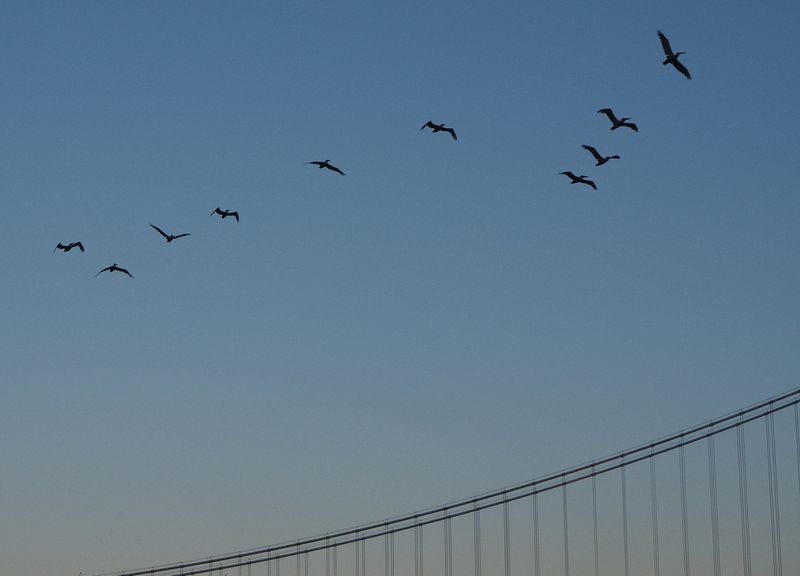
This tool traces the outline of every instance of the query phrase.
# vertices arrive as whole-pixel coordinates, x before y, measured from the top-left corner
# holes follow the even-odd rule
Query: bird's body
[[[176,235],[168,234],[158,227],[152,224],[149,225],[158,232],[162,236],[166,239],[167,243],[169,243],[176,239],[190,235],[190,233],[184,233]]]
[[[115,263],[110,266],[104,268],[98,272],[95,276],[97,276],[103,272],[113,272],[117,271],[128,275],[129,277],[134,278],[127,269],[120,267]]]
[[[430,128],[434,133],[441,132],[445,132],[449,133],[454,140],[457,140],[457,136],[454,129],[450,127],[446,127],[445,124],[436,124],[429,120],[419,129]]]
[[[324,161],[313,161],[306,163],[316,165],[321,169],[326,168],[341,175],[346,175],[343,171],[329,163],[328,158]]]
[[[679,56],[686,53],[682,51],[678,52],[673,52],[668,39],[661,31],[657,31],[665,56],[665,60],[661,63],[664,65],[670,64],[688,79],[692,79],[688,70],[678,59]]]
[[[221,210],[218,206],[215,210],[210,213],[210,215],[218,214],[223,219],[230,216],[235,218],[238,224],[239,220],[239,213],[236,211]]]
[[[577,176],[570,171],[561,172],[561,174],[565,175],[571,179],[571,184],[580,183],[585,184],[589,186],[595,190],[597,190],[596,184],[592,181],[587,179],[585,175]]]
[[[80,249],[81,252],[85,252],[84,247],[80,241],[76,242],[73,242],[66,245],[62,244],[63,243],[58,243],[56,247],[54,248],[53,253],[59,249],[66,253],[67,252],[76,247]]]
[[[600,155],[598,151],[593,147],[585,144],[581,147],[590,152],[596,161],[596,166],[600,166],[606,163],[612,159],[620,159],[620,155],[604,156]]]
[[[605,108],[598,110],[598,112],[606,115],[612,123],[611,130],[615,130],[621,127],[626,127],[638,132],[638,128],[636,124],[630,122],[626,122],[631,118],[625,117],[619,119],[614,115],[613,111],[609,108]]]

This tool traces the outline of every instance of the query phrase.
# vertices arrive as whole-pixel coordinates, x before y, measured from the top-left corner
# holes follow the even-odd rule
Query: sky
[[[384,518],[512,484],[652,439],[798,386],[800,203],[794,169],[800,149],[798,4],[793,2],[386,2],[7,2],[0,5],[1,116],[0,301],[0,573],[18,576],[104,572],[229,552]],[[657,30],[665,32],[693,76],[688,81],[663,61]],[[639,124],[639,133],[616,129],[596,110],[607,107]],[[622,158],[596,168],[582,143]],[[459,140],[419,128],[429,120],[455,127]],[[596,192],[559,174],[567,169],[595,180]],[[51,253],[56,244],[81,240],[87,252]],[[239,211],[241,222],[208,216],[215,207]],[[325,159],[344,170],[346,177],[305,163]],[[166,244],[150,224],[186,237]],[[97,272],[114,262],[135,276]]]

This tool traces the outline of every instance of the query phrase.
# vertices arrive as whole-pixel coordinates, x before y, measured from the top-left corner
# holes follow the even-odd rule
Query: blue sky
[[[636,2],[455,3],[298,2],[280,8],[257,2],[10,2],[0,7],[2,231],[0,438],[0,572],[21,576],[113,570],[240,549],[389,516],[509,484],[653,438],[794,387],[798,370],[798,202],[794,170],[799,151],[797,4],[793,3],[677,2],[655,6]],[[660,28],[694,76],[691,81],[661,65]],[[640,132],[614,131],[596,110],[607,106],[638,123]],[[581,143],[623,158],[596,169]],[[428,119],[455,127],[460,140],[418,129]],[[50,254],[57,242],[83,241],[87,253]],[[568,182],[561,170],[590,175],[599,192]],[[346,172],[345,178],[303,163],[327,158]],[[240,211],[241,223],[208,217],[216,206]],[[190,236],[166,245],[147,224]],[[136,277],[95,273],[114,261]]]

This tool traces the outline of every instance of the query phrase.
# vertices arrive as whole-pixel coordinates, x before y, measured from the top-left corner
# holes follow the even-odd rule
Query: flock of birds
[[[679,56],[686,53],[673,51],[667,38],[662,32],[657,31],[665,56],[664,65],[671,65],[688,79],[692,79],[689,71],[679,60]],[[625,127],[637,133],[639,128],[627,117],[617,118],[611,108],[601,108],[598,113],[606,115],[611,123],[610,131]],[[581,146],[590,153],[596,161],[595,166],[601,166],[612,160],[620,160],[620,155],[603,156],[595,147],[585,144]],[[437,124],[429,120],[420,129],[428,128],[434,133],[442,132],[450,135],[455,142],[458,138],[454,129],[443,124]],[[584,184],[597,191],[597,184],[585,175],[576,175],[571,171],[563,171],[562,174],[570,178],[572,184]],[[82,242],[78,241],[65,244],[59,242],[54,249],[53,254],[58,250],[66,253],[76,248],[85,253],[85,248]],[[165,239],[168,244],[175,240],[192,235],[190,233],[172,234],[168,233],[151,223],[150,226]],[[306,162],[321,169],[326,169],[343,176],[345,172],[333,165],[327,160]],[[232,217],[239,223],[239,212],[226,210],[217,207],[209,215],[217,215],[223,220],[228,217]],[[133,278],[129,270],[114,263],[97,272],[96,277],[105,272],[119,272]]]
[[[665,60],[661,63],[664,65],[671,65],[688,79],[692,79],[688,69],[679,60],[679,56],[686,53],[681,51],[675,53],[672,49],[668,39],[661,31],[657,31],[665,56]],[[629,122],[630,118],[628,117],[617,118],[611,108],[602,108],[596,112],[606,115],[611,123],[610,130],[615,130],[619,128],[627,128],[638,133],[638,127],[634,122]],[[620,159],[620,155],[602,156],[595,147],[584,144],[581,146],[590,153],[594,158],[596,162],[595,166],[601,166],[613,159]],[[572,184],[584,184],[597,191],[597,184],[585,175],[576,175],[571,171],[565,171],[560,173],[570,178]]]

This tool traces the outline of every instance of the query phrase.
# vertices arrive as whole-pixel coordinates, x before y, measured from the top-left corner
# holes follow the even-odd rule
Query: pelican
[[[585,175],[578,176],[574,175],[575,174],[570,171],[561,172],[561,174],[565,175],[571,179],[571,184],[580,183],[585,184],[590,186],[595,190],[597,190],[597,186],[593,181],[586,179]]]
[[[58,243],[56,247],[54,248],[53,253],[58,249],[62,250],[64,253],[69,252],[73,248],[78,247],[81,252],[85,252],[84,247],[80,241],[76,242],[73,242],[66,245],[62,244],[63,243]]]
[[[210,213],[210,215],[219,214],[222,219],[231,216],[235,218],[238,224],[239,220],[239,215],[238,211],[233,211],[223,210],[218,207]]]
[[[307,162],[307,164],[312,164],[317,165],[320,169],[325,168],[338,173],[341,175],[346,175],[343,171],[336,167],[330,164],[328,158],[324,161],[317,161]]]
[[[103,272],[112,272],[117,271],[126,274],[130,277],[133,278],[133,277],[127,269],[120,267],[115,263],[110,266],[104,268],[98,272],[95,276],[97,276]]]
[[[662,47],[666,57],[662,64],[664,65],[671,64],[688,79],[692,79],[688,70],[678,59],[679,56],[686,53],[682,51],[676,53],[672,51],[669,41],[665,35],[660,30],[657,33],[660,39]]]
[[[621,127],[626,127],[638,132],[638,128],[635,123],[625,122],[631,118],[626,117],[620,118],[622,119],[617,119],[613,112],[610,108],[605,108],[598,110],[598,112],[606,115],[612,123],[611,131]]]
[[[150,226],[153,228],[166,239],[167,243],[169,243],[176,239],[190,235],[190,233],[184,233],[176,235],[169,234],[164,232],[163,230],[156,226],[151,223]]]
[[[432,129],[433,133],[442,132],[448,132],[454,140],[457,140],[457,136],[454,129],[450,127],[446,127],[445,124],[436,124],[429,120],[429,121],[420,128],[421,130],[427,127]]]
[[[581,147],[590,152],[596,161],[596,166],[600,166],[612,159],[620,159],[620,155],[604,156],[600,155],[594,147],[585,144]]]

